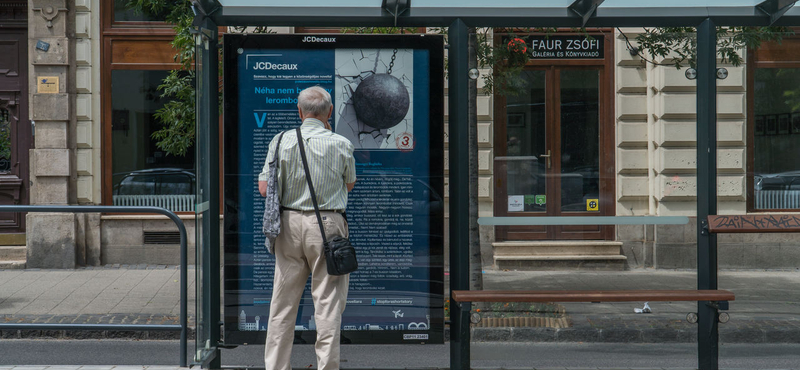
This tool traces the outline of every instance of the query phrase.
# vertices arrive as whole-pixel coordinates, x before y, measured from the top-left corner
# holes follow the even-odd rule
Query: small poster
[[[535,204],[535,196],[533,195],[525,195],[524,198],[524,204],[527,205],[531,205]]]
[[[520,212],[524,211],[524,196],[522,195],[511,195],[513,196],[508,196],[508,212]]]
[[[587,199],[586,208],[587,211],[599,211],[599,199]]]
[[[547,201],[546,200],[546,195],[536,195],[535,198],[535,204],[538,205],[545,205]]]

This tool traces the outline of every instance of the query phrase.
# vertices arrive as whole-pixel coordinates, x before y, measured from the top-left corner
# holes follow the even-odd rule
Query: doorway
[[[21,20],[0,20],[8,23],[9,27],[0,29],[0,205],[28,205],[29,162],[28,155],[31,144],[31,131],[28,116],[28,107],[27,52],[28,46],[26,21]],[[0,213],[0,245],[24,243],[25,223],[25,213]],[[18,12],[8,12],[13,15]],[[15,235],[19,237],[7,238]]]
[[[608,135],[613,143],[613,130],[609,130],[609,101],[607,69],[602,66],[588,66],[553,65],[544,67],[530,67],[523,71],[521,78],[528,86],[517,96],[498,97],[497,103],[495,174],[495,216],[528,217],[591,216],[613,215],[615,204],[613,196],[613,144],[608,147]],[[614,226],[591,226],[567,225],[563,226],[519,226],[497,227],[497,240],[612,240]]]

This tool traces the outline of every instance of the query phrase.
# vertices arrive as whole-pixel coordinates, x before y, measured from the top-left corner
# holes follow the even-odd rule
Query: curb
[[[566,328],[528,327],[470,327],[471,342],[574,342],[597,343],[697,343],[697,326],[683,321],[657,319],[647,320],[635,320],[616,318],[573,317],[573,326]],[[800,343],[800,319],[738,319],[719,325],[720,343]],[[52,330],[0,330],[0,339],[123,339],[146,340],[180,340],[180,332],[174,331]],[[0,316],[0,323],[38,323],[113,324],[178,324],[178,317],[163,315],[112,315],[44,315]],[[188,339],[193,340],[195,336],[194,317],[189,318]],[[450,341],[450,326],[444,332],[445,341]]]
[[[84,314],[80,315],[0,315],[0,323],[19,324],[152,324],[163,324],[179,325],[179,317],[171,315],[123,314],[91,315]],[[147,330],[141,331],[119,330],[7,330],[0,329],[0,339],[125,339],[148,340],[180,340],[180,331]],[[194,316],[188,318],[189,326],[187,332],[187,339],[195,339]]]
[[[581,324],[566,328],[543,328],[511,327],[489,328],[475,327],[471,328],[471,338],[473,342],[574,342],[597,343],[697,343],[698,330],[696,325],[678,321],[612,320],[601,320],[591,319],[591,325]],[[741,320],[719,325],[719,343],[800,343],[800,320]]]

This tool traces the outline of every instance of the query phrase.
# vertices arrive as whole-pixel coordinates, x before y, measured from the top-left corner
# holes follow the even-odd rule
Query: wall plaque
[[[59,86],[59,77],[55,76],[39,76],[37,79],[37,93],[60,93]]]

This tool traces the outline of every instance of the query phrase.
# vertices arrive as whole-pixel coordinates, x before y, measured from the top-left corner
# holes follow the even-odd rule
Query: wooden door
[[[614,175],[609,169],[607,139],[608,93],[604,87],[608,80],[605,69],[598,66],[550,66],[527,68],[521,75],[527,84],[525,94],[497,99],[497,117],[495,170],[496,174],[495,193],[495,215],[530,217],[593,216],[613,214],[613,189],[606,184]],[[536,226],[498,227],[498,240],[605,240],[613,237],[613,227],[567,225],[563,226]]]
[[[31,125],[28,118],[27,39],[27,29],[22,23],[16,28],[0,29],[0,205],[23,205],[29,203],[29,165],[28,154],[31,147]],[[25,213],[0,213],[0,234],[25,233]]]

